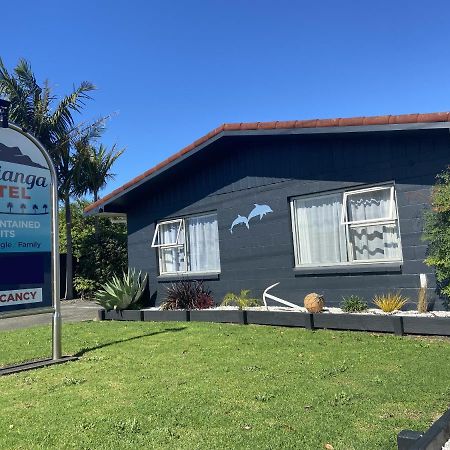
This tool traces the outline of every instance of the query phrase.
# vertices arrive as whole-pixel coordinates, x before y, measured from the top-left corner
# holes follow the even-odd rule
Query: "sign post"
[[[52,161],[47,152],[37,139],[17,126],[10,123],[7,128],[0,128],[0,318],[13,317],[53,312],[52,329],[52,359],[41,365],[47,365],[52,362],[62,362],[59,267],[57,175]]]

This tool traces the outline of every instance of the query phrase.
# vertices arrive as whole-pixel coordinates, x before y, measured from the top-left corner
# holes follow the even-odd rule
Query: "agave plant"
[[[94,299],[98,304],[102,306],[107,310],[124,310],[137,303],[141,297],[146,286],[148,276],[146,273],[141,281],[141,272],[136,273],[135,269],[128,269],[127,273],[124,272],[121,278],[115,275],[110,282],[102,285],[102,290],[96,293]]]

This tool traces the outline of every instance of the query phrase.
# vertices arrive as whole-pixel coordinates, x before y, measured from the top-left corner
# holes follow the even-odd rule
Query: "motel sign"
[[[53,359],[58,359],[62,356],[60,339],[61,321],[59,299],[59,266],[57,216],[57,182],[55,169],[49,155],[39,142],[32,136],[13,124],[4,124],[0,129],[0,318],[46,313],[53,313]]]

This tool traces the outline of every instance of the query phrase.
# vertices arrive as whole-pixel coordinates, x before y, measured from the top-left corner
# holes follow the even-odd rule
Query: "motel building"
[[[435,293],[436,283],[432,268],[423,263],[428,247],[422,239],[424,213],[430,206],[430,193],[436,177],[450,162],[450,113],[445,113],[422,114],[276,122],[238,123],[222,125],[88,207],[84,213],[127,217],[129,266],[149,274],[148,305],[158,305],[164,300],[167,284],[182,279],[205,280],[218,304],[226,293],[249,289],[259,298],[269,285],[279,283],[272,294],[302,306],[305,294],[315,291],[324,295],[328,306],[338,306],[344,296],[358,295],[370,300],[374,295],[398,290],[415,301],[420,285],[420,274],[427,279],[430,309],[443,309],[443,301]],[[416,308],[413,300],[406,308]]]

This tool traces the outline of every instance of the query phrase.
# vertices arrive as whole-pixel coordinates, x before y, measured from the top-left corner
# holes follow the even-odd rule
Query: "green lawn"
[[[337,449],[395,449],[396,432],[406,428],[423,430],[448,407],[450,400],[450,341],[418,339],[361,333],[318,331],[273,327],[188,323],[88,322],[64,325],[64,353],[80,353],[79,361],[0,378],[0,449],[158,449],[321,449],[327,442]],[[1,333],[0,365],[46,355],[50,348],[50,330],[47,326]]]

